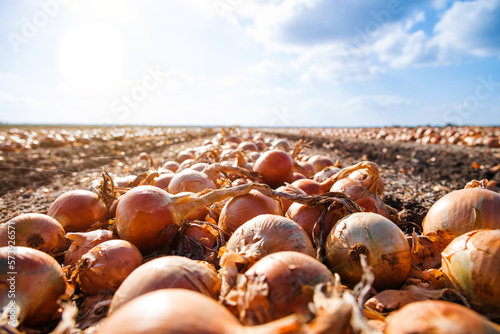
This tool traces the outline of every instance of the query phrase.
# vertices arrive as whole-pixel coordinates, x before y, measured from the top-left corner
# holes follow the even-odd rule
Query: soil
[[[2,152],[0,157],[0,221],[9,218],[16,213],[43,212],[58,195],[70,189],[87,189],[91,187],[92,181],[100,178],[103,168],[112,175],[122,176],[147,171],[151,166],[147,161],[138,159],[141,152],[149,153],[157,164],[174,159],[177,153],[183,149],[200,145],[207,139],[212,139],[219,129],[206,128],[201,131],[187,131],[180,135],[168,137],[137,137],[132,140],[116,140],[100,141],[96,140],[84,145],[69,145],[61,147],[42,147],[20,152]],[[363,140],[357,139],[313,137],[274,131],[261,130],[269,136],[276,137],[286,137],[293,143],[303,138],[310,146],[303,151],[308,154],[323,154],[338,160],[344,167],[365,160],[373,161],[379,165],[385,185],[384,201],[399,211],[403,211],[407,220],[419,224],[428,209],[437,199],[450,191],[463,188],[468,181],[486,179],[500,182],[500,171],[491,171],[492,168],[500,163],[500,149],[496,148],[435,144],[421,144],[413,142],[394,142],[383,140]],[[250,129],[254,134],[259,129]]]

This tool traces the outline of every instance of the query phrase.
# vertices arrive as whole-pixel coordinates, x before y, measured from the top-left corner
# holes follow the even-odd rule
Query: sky
[[[500,0],[451,1],[447,0],[98,0],[1,0],[0,5],[0,122],[11,124],[28,123],[49,124],[229,126],[334,127],[448,125],[500,125]]]

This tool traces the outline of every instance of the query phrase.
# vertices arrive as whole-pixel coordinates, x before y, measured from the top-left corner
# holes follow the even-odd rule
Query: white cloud
[[[370,109],[390,108],[400,106],[409,105],[413,102],[411,100],[400,96],[394,95],[363,95],[350,99],[343,104],[343,108],[350,111],[354,111]]]
[[[260,62],[256,65],[250,67],[249,70],[250,73],[260,75],[264,75],[271,74],[269,73],[280,71],[281,67],[271,60],[265,59]]]

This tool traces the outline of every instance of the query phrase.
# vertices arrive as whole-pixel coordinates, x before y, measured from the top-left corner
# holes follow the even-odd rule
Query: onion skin
[[[399,310],[392,312],[386,319],[386,325],[384,333],[389,334],[420,334],[435,333],[466,334],[475,333],[479,334],[498,333],[500,329],[498,325],[490,322],[483,316],[465,306],[445,301],[431,300],[410,303]]]
[[[442,253],[442,271],[445,277],[447,286],[458,291],[466,297],[474,309],[479,311],[484,314],[496,318],[500,320],[500,230],[476,230],[465,234],[456,238],[446,247]]]
[[[424,235],[437,232],[439,230],[448,230],[456,236],[461,235],[470,231],[481,229],[500,229],[500,194],[490,190],[481,188],[468,188],[454,191],[440,198],[429,210],[422,223]]]
[[[374,280],[373,287],[378,291],[391,288],[397,288],[404,282],[410,271],[411,263],[410,247],[403,232],[392,222],[383,216],[373,213],[361,212],[352,214],[340,219],[335,228],[330,231],[326,243],[326,255],[329,268],[340,275],[341,282],[352,287],[361,280],[362,270],[360,263],[360,254],[366,255],[368,265],[373,267]]]
[[[254,171],[257,171],[262,177],[265,183],[273,188],[277,188],[281,186],[286,182],[291,183],[294,181],[293,175],[294,169],[294,165],[293,160],[288,153],[277,149],[264,152],[257,160],[254,166]]]
[[[67,251],[65,255],[64,261],[64,265],[68,265],[72,266],[76,264],[81,258],[85,254],[91,249],[95,246],[105,241],[112,240],[113,238],[113,232],[106,230],[96,230],[88,232],[83,232],[67,233],[66,236],[68,239],[73,241]]]
[[[182,256],[165,256],[150,261],[140,266],[129,275],[115,293],[110,306],[109,314],[111,314],[123,305],[136,297],[155,290],[180,288],[195,291],[216,299],[220,291],[221,282],[214,267],[205,262],[196,261]]]
[[[8,230],[15,230],[15,245],[34,248],[47,253],[57,253],[62,251],[66,248],[65,231],[61,224],[55,219],[47,215],[36,213],[28,213],[19,215],[0,225],[0,247],[8,246],[9,242]]]
[[[98,244],[85,254],[78,263],[75,272],[77,286],[87,295],[108,294],[113,294],[130,273],[142,264],[143,259],[139,250],[132,244],[124,240],[111,240]]]
[[[15,247],[0,247],[0,308],[7,307],[10,301],[14,300],[21,310],[17,315],[20,323],[29,327],[45,324],[54,318],[59,307],[58,301],[60,297],[64,295],[66,289],[66,285],[63,273],[61,267],[55,259],[48,254],[32,248],[19,246]],[[11,284],[7,279],[10,279],[15,276],[15,295],[14,299],[8,298]],[[13,271],[8,265],[13,255],[15,258],[15,269],[16,275],[7,274]]]
[[[264,195],[258,191],[252,189],[248,194],[230,199],[224,206],[221,212],[218,223],[224,233],[229,236],[239,227],[249,220],[261,214],[268,214],[281,215],[282,213],[278,204],[271,198]]]
[[[269,322],[284,317],[293,313],[310,316],[308,305],[312,300],[311,290],[318,284],[326,282],[334,283],[334,276],[325,265],[308,255],[302,253],[290,251],[283,251],[267,255],[257,262],[238,279],[238,285],[224,298],[223,302],[245,325],[255,325]]]
[[[66,232],[83,232],[91,229],[92,225],[96,223],[105,223],[108,218],[108,210],[104,202],[100,199],[98,195],[88,190],[71,190],[59,196],[49,207],[46,214],[56,219],[63,227]]]

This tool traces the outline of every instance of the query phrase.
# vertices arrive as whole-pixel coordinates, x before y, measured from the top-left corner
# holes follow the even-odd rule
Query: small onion
[[[300,326],[295,317],[284,319],[277,322],[255,327],[244,327],[236,317],[217,301],[200,293],[184,289],[163,289],[147,293],[132,300],[106,318],[97,330],[96,334],[149,334],[153,333],[172,334],[232,334],[245,333],[249,334],[292,333],[302,333],[295,330]]]
[[[113,238],[113,232],[106,230],[95,230],[88,232],[83,232],[67,233],[66,238],[72,241],[72,242],[65,255],[64,261],[64,265],[75,265],[81,258],[85,254],[91,249],[95,246],[105,241],[112,240]]]
[[[281,215],[281,210],[278,204],[271,198],[262,194],[261,192],[252,189],[248,194],[230,199],[224,206],[219,217],[219,221],[218,223],[224,233],[229,236],[239,227],[249,220],[261,214],[268,214]]]
[[[130,273],[142,264],[142,256],[139,250],[132,244],[124,240],[110,240],[101,243],[94,247],[85,254],[78,263],[74,272],[76,285],[87,295],[108,294],[114,293],[120,285]]]
[[[290,183],[294,180],[293,176],[294,164],[292,157],[286,152],[277,149],[264,152],[256,161],[254,167],[254,171],[257,171],[262,177],[265,183],[273,188],[277,188],[281,186],[286,182]]]
[[[221,286],[221,282],[214,267],[205,262],[196,261],[182,256],[164,256],[150,261],[140,266],[129,275],[115,293],[112,300],[109,311],[110,314],[129,301],[139,296],[151,291],[169,288],[179,288],[186,289],[202,293],[212,298],[217,299]]]
[[[172,194],[176,194],[182,192],[200,192],[206,189],[216,189],[214,182],[205,173],[188,168],[181,171],[175,174],[175,175],[171,180],[168,187],[168,192]]]
[[[437,300],[425,300],[411,303],[392,313],[386,319],[386,325],[384,333],[389,334],[425,334],[430,333],[471,334],[469,333],[479,334],[498,333],[500,330],[500,326],[488,321],[488,319],[476,312],[464,306],[450,302]]]
[[[327,237],[326,248],[327,261],[330,269],[340,275],[342,283],[353,286],[361,280],[363,271],[360,261],[360,255],[364,254],[367,258],[367,264],[373,267],[374,280],[373,287],[377,290],[381,290],[399,287],[405,280],[409,273],[411,265],[410,247],[403,232],[393,222],[382,216],[374,213],[361,212],[349,215],[341,219]]]
[[[86,190],[72,190],[62,194],[49,206],[47,214],[48,215],[54,218],[62,225],[66,232],[80,232],[89,230],[95,223],[103,223],[107,221],[108,217],[108,210],[105,204],[96,193]]]
[[[66,247],[65,232],[60,223],[55,219],[45,214],[33,213],[19,215],[0,225],[0,247],[8,246],[10,240],[15,241],[15,245],[29,247],[48,253],[55,253],[63,251]],[[15,231],[15,239],[10,239],[9,231]]]
[[[164,173],[160,175],[155,179],[155,186],[165,190],[167,190],[170,183],[173,178],[176,174],[172,173]]]
[[[457,290],[465,296],[473,307],[484,314],[490,315],[500,319],[500,230],[476,230],[457,237],[446,247],[442,253],[442,270],[448,287],[452,288]]]
[[[228,293],[222,302],[246,325],[256,325],[272,321],[294,313],[300,314],[307,317],[311,314],[308,306],[312,299],[312,291],[316,285],[327,282],[334,283],[334,277],[327,267],[314,258],[303,253],[290,251],[283,251],[270,254],[264,257],[257,262],[239,278],[237,286]]]
[[[309,237],[313,240],[313,234],[314,228],[323,211],[325,208],[322,206],[309,206],[296,202],[291,205],[286,213],[286,217],[291,219],[300,225],[306,232]],[[324,236],[328,235],[330,231],[340,218],[341,217],[334,212],[330,211],[324,217],[322,225],[319,225],[316,227],[321,229]],[[319,236],[320,230],[316,230],[315,232]]]
[[[307,161],[308,162],[312,164],[315,168],[316,172],[319,172],[328,167],[336,165],[335,164],[335,163],[330,157],[323,155],[315,155],[310,157]]]
[[[432,205],[422,223],[424,235],[431,233],[435,233],[441,230],[447,230],[457,236],[461,235],[470,231],[480,229],[500,229],[500,194],[488,189],[478,188],[469,188],[451,192],[441,198]]]
[[[48,254],[32,248],[19,246],[15,247],[0,247],[0,309],[9,310],[9,321],[18,322],[27,326],[38,326],[53,320],[59,307],[58,300],[65,293],[66,287],[63,271],[57,261]],[[14,311],[19,306],[19,312]]]

